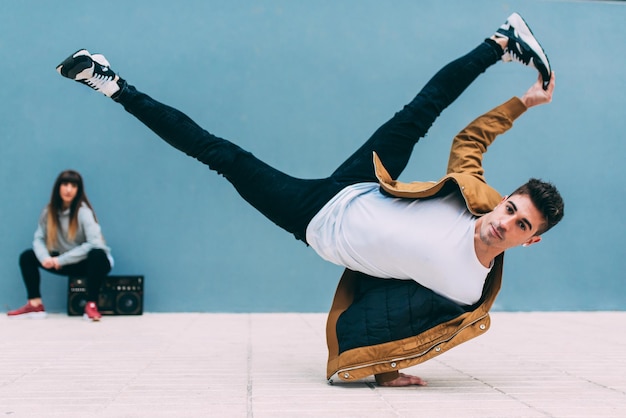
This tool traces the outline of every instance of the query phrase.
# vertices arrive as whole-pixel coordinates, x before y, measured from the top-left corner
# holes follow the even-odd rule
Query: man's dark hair
[[[545,219],[545,223],[541,225],[535,235],[541,235],[553,227],[563,218],[564,212],[564,203],[562,198],[556,187],[552,184],[532,177],[528,182],[517,188],[511,195],[519,194],[520,195],[528,195],[535,206],[543,215]]]

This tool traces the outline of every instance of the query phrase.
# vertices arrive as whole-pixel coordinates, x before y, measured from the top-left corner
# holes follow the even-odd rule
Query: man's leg
[[[306,227],[309,221],[326,202],[339,191],[338,186],[328,179],[308,180],[292,177],[270,166],[232,142],[218,137],[204,130],[186,115],[178,110],[157,101],[124,82],[121,82],[122,87],[119,93],[112,98],[123,105],[125,109],[172,146],[205,164],[211,169],[224,176],[236,189],[244,199],[274,223],[304,241]]]
[[[505,62],[514,61],[536,69],[542,76],[545,90],[551,76],[551,67],[547,56],[525,21],[519,14],[513,13],[501,27],[488,39],[468,54],[446,65],[427,83],[417,96],[389,121],[378,129],[369,140],[335,171],[333,178],[339,182],[352,183],[363,181],[376,181],[372,161],[372,152],[376,151],[392,178],[398,178],[408,162],[414,146],[419,139],[423,137],[442,111],[448,106],[483,72],[490,66],[500,60]]]
[[[458,98],[463,91],[482,73],[489,67],[499,61],[503,54],[503,48],[490,38],[465,55],[451,62],[438,71],[421,90],[414,99],[375,132],[365,144],[361,147],[334,172],[332,177],[341,182],[352,183],[363,181],[377,181],[373,171],[372,152],[376,152],[392,177],[397,178],[406,166],[416,143],[424,136],[441,112]]]
[[[242,197],[274,223],[304,241],[306,228],[310,220],[325,203],[341,189],[331,179],[305,180],[292,177],[268,165],[233,143],[207,132],[186,115],[178,110],[155,100],[146,94],[139,91],[113,72],[106,58],[98,54],[91,55],[87,50],[80,50],[70,56],[57,67],[57,71],[63,76],[80,82],[112,98],[164,140],[172,146],[205,164],[231,182]]]

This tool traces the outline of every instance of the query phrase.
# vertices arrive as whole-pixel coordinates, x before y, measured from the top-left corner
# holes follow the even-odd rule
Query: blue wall
[[[0,62],[2,78],[0,124],[0,177],[4,194],[0,206],[0,310],[21,305],[25,297],[17,263],[19,253],[30,246],[39,213],[47,201],[54,178],[62,169],[73,168],[83,173],[89,195],[117,261],[113,274],[138,273],[146,275],[146,311],[326,311],[342,268],[327,264],[288,234],[275,227],[241,201],[228,183],[198,163],[170,148],[113,102],[55,74],[54,67],[79,47],[104,53],[121,75],[151,95],[182,110],[212,132],[235,141],[277,167],[295,176],[318,177],[328,174],[380,124],[406,103],[438,68],[490,35],[513,10],[524,14],[546,49],[559,79],[553,103],[527,112],[489,151],[486,158],[487,179],[504,194],[534,175],[557,183],[566,199],[566,217],[560,226],[546,235],[541,245],[511,250],[507,255],[504,288],[496,304],[499,310],[574,310],[623,309],[626,305],[624,234],[624,156],[626,152],[624,105],[626,56],[623,43],[626,6],[621,2],[519,1],[398,1],[360,0],[304,1],[270,0],[109,1],[102,4],[72,0],[58,2],[27,0],[0,3]],[[516,64],[498,64],[478,80],[439,120],[417,150],[402,180],[435,179],[443,175],[451,138],[473,118],[515,95],[521,95],[535,79],[535,72]],[[42,287],[48,310],[64,310],[67,281],[44,273]]]

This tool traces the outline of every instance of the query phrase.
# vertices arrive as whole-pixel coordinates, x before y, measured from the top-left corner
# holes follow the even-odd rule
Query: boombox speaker
[[[100,290],[98,305],[99,312],[104,315],[141,315],[143,312],[143,292],[144,276],[108,276],[105,279]],[[67,312],[70,316],[83,315],[87,298],[85,278],[79,277],[69,277],[68,286],[68,291]]]

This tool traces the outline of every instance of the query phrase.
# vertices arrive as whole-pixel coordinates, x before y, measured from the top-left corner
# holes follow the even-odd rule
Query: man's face
[[[482,243],[492,248],[502,251],[520,245],[529,245],[534,243],[540,241],[540,237],[535,235],[542,224],[546,221],[541,213],[535,206],[527,195],[516,194],[505,198],[496,206],[493,211],[479,218],[478,225],[478,229],[479,237]]]

